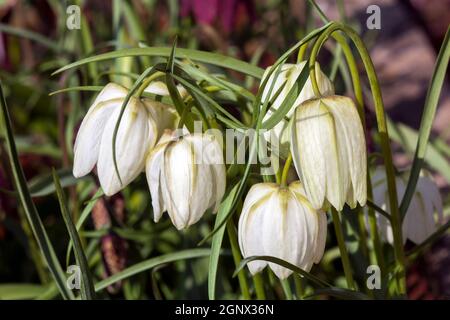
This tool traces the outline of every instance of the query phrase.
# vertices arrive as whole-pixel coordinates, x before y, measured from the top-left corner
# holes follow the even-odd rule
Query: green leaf
[[[52,174],[45,174],[32,179],[29,181],[28,185],[30,193],[34,197],[39,197],[48,195],[54,193],[56,189],[54,183]],[[72,169],[60,169],[56,172],[59,178],[61,184],[63,188],[70,186],[76,185],[80,180],[75,178],[72,174]],[[89,179],[89,177],[85,177],[84,180]]]
[[[49,289],[46,286],[34,284],[22,283],[12,283],[10,284],[0,284],[0,300],[24,300],[33,299],[41,295]]]
[[[215,300],[215,291],[217,274],[217,270],[221,247],[225,230],[225,225],[222,225],[218,231],[214,235],[212,239],[210,259],[209,260],[208,283],[208,295],[210,300]],[[217,228],[220,223],[232,208],[233,201],[236,195],[238,189],[239,183],[237,183],[231,190],[225,198],[221,204],[218,211],[215,222],[215,228]]]
[[[80,238],[71,218],[67,206],[66,198],[57,174],[53,168],[53,177],[62,215],[71,240],[73,244],[76,260],[81,272],[82,279],[81,288],[81,295],[82,299],[87,300],[91,300],[95,298],[95,293],[94,286],[86,257],[83,250]]]
[[[0,32],[2,32],[13,35],[23,38],[29,39],[38,43],[52,50],[57,52],[60,51],[60,48],[56,42],[38,33],[23,29],[14,27],[1,23],[0,24]]]
[[[240,264],[236,269],[233,276],[236,276],[239,271],[243,268],[250,262],[256,260],[261,260],[277,264],[291,270],[296,273],[304,277],[314,283],[320,287],[332,287],[331,285],[317,277],[308,272],[307,272],[300,268],[284,260],[271,256],[252,256],[246,258],[242,260]]]
[[[115,274],[110,277],[99,282],[95,286],[95,290],[99,291],[106,288],[111,285],[117,282],[130,277],[144,271],[149,270],[159,265],[181,260],[191,259],[196,258],[205,257],[210,255],[210,250],[202,248],[198,248],[194,249],[191,249],[180,251],[173,253],[163,255],[146,260],[138,263],[120,272]]]
[[[450,27],[448,27],[444,40],[437,58],[435,67],[426,99],[420,127],[416,150],[406,190],[400,205],[400,213],[402,217],[404,217],[412,199],[420,173],[424,160],[431,131],[432,124],[434,119],[439,99],[450,57]]]
[[[54,91],[50,93],[49,92],[49,96],[52,96],[57,94],[69,92],[74,91],[89,91],[98,92],[102,90],[103,88],[103,86],[77,86],[73,87],[65,88],[58,90]]]
[[[1,83],[0,81],[0,100],[3,125],[5,132],[5,137],[7,144],[8,153],[16,187],[18,192],[21,203],[28,221],[49,269],[58,287],[61,294],[64,299],[74,299],[74,294],[66,287],[66,278],[48,236],[38,212],[32,200],[23,171],[18,156],[16,148],[9,114]]]
[[[76,229],[78,233],[89,216],[92,210],[99,198],[103,195],[103,191],[102,189],[98,189],[94,196],[91,199],[83,210],[80,216],[78,221],[76,223]],[[67,250],[66,255],[66,264],[68,265],[69,263],[71,251],[73,244],[72,240],[70,239]]]
[[[256,78],[261,78],[263,73],[262,69],[258,67],[237,59],[216,53],[202,51],[190,49],[178,48],[176,53],[175,58],[180,59],[189,59],[238,71]],[[171,48],[167,47],[147,47],[145,48],[135,48],[118,50],[111,52],[90,57],[83,59],[63,67],[55,71],[52,75],[60,73],[66,70],[90,63],[126,57],[154,56],[163,57],[170,57]]]
[[[280,107],[275,111],[273,112],[272,116],[268,119],[262,124],[262,128],[269,130],[273,128],[277,124],[285,117],[292,107],[297,107],[293,105],[296,100],[304,86],[308,78],[309,74],[309,68],[307,63],[297,78],[294,86],[290,90]]]
[[[387,117],[387,123],[390,136],[393,140],[401,145],[403,149],[413,157],[415,152],[415,147],[418,140],[419,135],[417,131],[403,124],[399,123],[394,123]],[[426,154],[424,160],[429,166],[437,171],[450,183],[450,165],[446,157],[441,153],[445,153],[437,148],[434,143],[430,141],[427,148]]]

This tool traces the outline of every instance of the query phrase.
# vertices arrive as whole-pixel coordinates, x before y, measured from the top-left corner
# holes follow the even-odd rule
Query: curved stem
[[[386,171],[389,196],[389,200],[391,211],[391,223],[393,231],[395,255],[398,272],[398,287],[400,294],[406,293],[405,272],[405,257],[402,238],[401,219],[398,206],[398,202],[395,181],[395,171],[393,163],[386,123],[384,107],[380,88],[377,76],[371,59],[367,49],[358,34],[352,29],[340,23],[335,22],[330,24],[325,32],[323,32],[316,41],[311,53],[310,66],[310,74],[314,89],[314,81],[316,81],[314,69],[315,59],[320,48],[326,40],[329,35],[338,30],[343,31],[352,41],[356,47],[366,70],[369,81],[374,102],[381,147]]]
[[[281,186],[286,186],[286,182],[289,171],[290,165],[291,167],[292,159],[292,155],[290,152],[289,155],[287,159],[283,168],[282,174],[281,176],[281,180],[280,182]]]
[[[143,93],[150,83],[156,79],[163,76],[164,74],[164,73],[159,71],[154,73],[145,79],[141,85],[137,90],[135,94],[135,96],[139,98]]]

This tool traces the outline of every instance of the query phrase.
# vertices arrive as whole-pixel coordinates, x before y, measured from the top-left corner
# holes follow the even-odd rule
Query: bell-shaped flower
[[[419,244],[426,240],[430,235],[436,231],[439,225],[443,223],[443,214],[442,199],[437,186],[428,171],[422,170],[418,180],[416,189],[414,193],[403,221],[402,228],[403,240],[404,244],[408,239],[416,244]],[[390,214],[389,196],[385,172],[383,168],[377,168],[372,178],[373,192],[374,203],[385,211]],[[378,226],[384,240],[392,244],[393,242],[393,236],[391,224],[386,217],[376,212]],[[406,190],[407,183],[407,179],[405,175],[396,176],[396,186],[398,199],[402,199]]]
[[[292,183],[287,188],[274,183],[260,183],[252,186],[245,199],[241,215],[239,220],[238,231],[239,245],[244,258],[252,256],[272,256],[286,261],[308,272],[314,263],[319,263],[323,255],[326,241],[327,227],[327,220],[325,212],[313,208],[305,195],[301,182],[297,181]],[[260,260],[255,260],[248,263],[251,274],[259,272],[268,265],[280,279],[286,279],[293,271],[277,264]]]
[[[291,133],[291,150],[296,170],[303,185],[307,196],[314,208],[318,209],[326,207],[330,204],[340,212],[346,202],[353,209],[358,202],[361,206],[365,205],[367,196],[367,185],[366,181],[367,171],[366,143],[362,124],[355,105],[350,98],[334,95],[305,101],[295,109]]]
[[[156,144],[158,136],[158,129],[157,124],[154,119],[150,116],[144,104],[135,97],[131,97],[126,107],[118,129],[115,148],[117,168],[120,175],[120,180],[115,168],[113,158],[113,135],[116,124],[119,118],[121,102],[119,106],[114,110],[107,122],[101,139],[99,155],[97,166],[97,172],[101,186],[106,195],[113,195],[122,189],[136,178],[144,170],[146,156],[151,148]]]
[[[178,230],[183,229],[197,222],[209,208],[215,213],[225,192],[226,180],[226,175],[222,149],[220,144],[215,137],[204,134],[187,134],[177,138],[174,133],[166,132],[148,157],[146,163],[146,174],[151,195],[155,223],[160,220],[163,212],[167,211],[172,222]]]
[[[153,147],[165,128],[173,128],[176,117],[173,107],[146,99],[140,100],[131,96],[122,117],[116,139],[116,154],[117,166],[121,180],[117,175],[114,164],[112,147],[114,130],[120,113],[121,107],[128,92],[124,87],[113,83],[108,83],[99,94],[91,106],[83,120],[77,135],[74,148],[74,158],[73,173],[76,178],[88,174],[97,164],[97,172],[101,186],[106,195],[113,195],[130,183],[144,169],[146,156]]]
[[[279,93],[265,115],[263,121],[267,120],[272,116],[274,112],[280,108],[287,96],[289,92],[294,86],[296,80],[306,65],[306,60],[296,64],[290,64],[286,63],[281,66],[277,77],[276,78],[277,71],[274,71],[267,82],[262,95],[262,102],[265,102],[267,99],[272,100],[279,91]],[[284,119],[264,134],[266,141],[275,141],[279,142],[272,145],[272,151],[281,156],[286,157],[289,151],[290,133],[289,131],[290,121],[296,107],[307,100],[315,97],[310,77],[309,76],[293,105],[286,115]],[[321,70],[319,65],[316,61],[315,73],[319,89],[322,95],[325,96],[334,94],[334,88],[331,82]],[[267,77],[270,67],[265,70],[261,82],[262,84]],[[272,91],[270,91],[273,81],[276,81],[273,85]]]
[[[78,178],[87,174],[93,169],[97,162],[99,153],[101,137],[103,133],[106,123],[114,109],[121,103],[126,96],[128,92],[124,87],[113,83],[109,83],[103,88],[94,101],[83,120],[78,131],[74,146],[74,154],[73,175]]]

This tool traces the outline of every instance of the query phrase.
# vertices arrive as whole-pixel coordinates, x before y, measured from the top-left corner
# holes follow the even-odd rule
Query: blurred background
[[[252,0],[138,0],[122,1],[0,0],[0,76],[10,110],[21,162],[36,203],[59,256],[64,260],[68,238],[51,182],[51,167],[55,167],[68,191],[72,211],[76,217],[96,191],[96,186],[90,177],[76,183],[71,175],[72,147],[77,128],[95,93],[78,91],[49,96],[50,92],[67,87],[105,84],[111,80],[129,86],[133,80],[119,72],[141,72],[156,59],[142,58],[136,64],[132,58],[124,58],[105,64],[93,64],[56,76],[50,74],[59,67],[88,56],[121,48],[141,46],[170,46],[178,34],[178,46],[218,52],[254,63],[264,68],[274,63],[279,56],[309,31],[321,25],[322,21],[307,0]],[[395,161],[398,168],[408,167],[411,160],[428,86],[438,51],[450,21],[450,0],[348,0],[344,1],[322,0],[317,2],[328,18],[347,22],[361,34],[370,50],[380,82],[385,104],[392,122],[390,127],[395,143]],[[201,237],[189,231],[180,235],[166,220],[156,226],[152,221],[145,181],[138,181],[135,187],[107,200],[97,201],[83,236],[88,243],[89,261],[98,278],[106,277],[149,256],[195,246]],[[0,283],[44,283],[49,279],[15,194],[3,139],[0,143]],[[109,297],[142,298],[206,298],[207,258],[194,261],[156,268],[150,274],[141,274],[107,289]],[[450,298],[450,239],[448,235],[441,238],[408,269],[408,296],[413,299],[435,299]],[[440,103],[433,126],[432,155],[426,163],[434,174],[445,202],[449,204],[450,165],[450,90],[447,82],[443,88]],[[322,69],[334,79],[338,90],[345,91],[345,73],[333,71],[333,43],[329,42],[320,57]],[[224,261],[220,284],[221,298],[233,297],[236,279],[230,279],[235,266]],[[374,4],[381,8],[381,30],[369,30],[366,26],[368,6]],[[73,3],[81,8],[80,29],[69,29],[66,23],[70,14],[65,10]],[[256,89],[258,84],[231,72],[229,76]],[[213,221],[208,221],[198,229],[204,237]],[[47,293],[41,287],[29,287],[40,294]],[[374,115],[368,114],[368,125],[374,125]],[[367,104],[371,107],[370,93],[366,84]],[[111,65],[116,72],[110,75]],[[325,268],[320,272],[333,273]]]

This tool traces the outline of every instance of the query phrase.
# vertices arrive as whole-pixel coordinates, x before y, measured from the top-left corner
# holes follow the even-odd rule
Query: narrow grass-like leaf
[[[415,147],[417,143],[419,135],[417,131],[403,124],[393,122],[387,118],[387,123],[390,136],[395,142],[399,143],[404,150],[413,157],[415,153]],[[446,157],[445,152],[442,148],[438,149],[433,140],[428,143],[426,154],[424,160],[429,166],[439,172],[450,184],[450,164]],[[437,142],[441,140],[436,140]]]
[[[210,256],[210,249],[197,248],[195,249],[190,249],[167,254],[152,258],[138,263],[118,273],[117,273],[110,277],[99,282],[95,286],[95,290],[99,291],[106,288],[111,285],[117,282],[130,277],[144,271],[149,270],[159,265],[177,261],[182,260],[204,257]]]
[[[54,184],[53,175],[51,174],[47,174],[36,177],[29,181],[28,185],[30,193],[34,197],[39,197],[48,195],[54,193],[56,189]],[[71,169],[58,169],[57,172],[61,184],[63,188],[74,185],[81,180],[77,179],[73,176]],[[89,176],[81,178],[84,180],[90,179],[90,177]]]
[[[443,85],[450,57],[450,27],[448,27],[444,40],[437,58],[436,64],[426,98],[425,105],[420,127],[416,150],[406,190],[400,205],[400,213],[402,217],[404,217],[412,199],[417,183],[424,160],[434,118],[439,100],[440,93]]]
[[[0,284],[0,300],[24,300],[33,299],[41,295],[49,289],[46,286],[34,284],[22,283],[10,283],[6,284]]]
[[[77,222],[76,223],[76,231],[79,232],[81,228],[89,216],[92,210],[96,203],[103,194],[103,190],[102,189],[98,189],[94,196],[91,199],[83,210]],[[66,262],[67,266],[69,264],[70,256],[73,245],[72,239],[70,239],[67,250],[66,255]]]
[[[81,241],[75,226],[70,216],[67,206],[66,198],[57,174],[53,168],[53,177],[57,195],[62,215],[71,240],[73,244],[76,260],[78,265],[80,269],[82,281],[81,282],[81,295],[82,299],[86,300],[90,300],[95,299],[95,294],[94,285],[92,280],[92,276],[90,272],[87,260],[82,247]]]
[[[57,94],[69,92],[74,91],[89,91],[98,92],[102,90],[103,88],[103,86],[75,86],[77,87],[62,88],[64,89],[57,90],[50,93],[49,92],[49,96],[52,96]]]
[[[215,290],[216,286],[217,270],[221,247],[225,230],[225,225],[223,225],[214,235],[212,239],[211,250],[209,262],[208,277],[208,296],[210,300],[215,300]],[[215,227],[216,228],[231,209],[232,204],[235,197],[238,189],[239,183],[237,183],[231,190],[220,205],[216,218]]]
[[[176,53],[175,58],[180,59],[188,59],[214,65],[241,72],[257,78],[261,78],[263,73],[263,69],[248,63],[225,55],[197,50],[181,48],[178,48]],[[114,59],[125,57],[136,57],[147,56],[170,57],[171,47],[146,47],[144,48],[139,48],[123,49],[82,59],[56,70],[53,74],[57,74],[69,69],[81,66],[85,64]]]
[[[298,267],[284,260],[271,256],[252,256],[246,258],[242,260],[240,264],[236,269],[233,276],[236,276],[238,272],[246,266],[249,262],[257,260],[261,260],[277,264],[286,268],[304,277],[314,283],[320,287],[333,287],[325,281]]]
[[[308,78],[309,74],[309,68],[307,62],[295,82],[295,84],[290,90],[280,107],[275,111],[273,112],[272,116],[268,119],[262,124],[262,128],[269,130],[279,123],[287,114],[292,107],[297,107],[293,105],[295,101],[299,95],[305,84]]]
[[[49,269],[56,283],[61,294],[64,299],[74,299],[74,294],[66,287],[66,278],[44,227],[42,221],[32,200],[18,156],[16,148],[9,114],[1,83],[0,84],[0,99],[2,120],[4,124],[5,136],[11,166],[17,191],[28,221]]]
[[[38,33],[36,33],[32,31],[19,28],[0,23],[0,32],[2,32],[23,38],[25,38],[36,42],[52,50],[57,52],[60,51],[60,48],[56,42]]]

